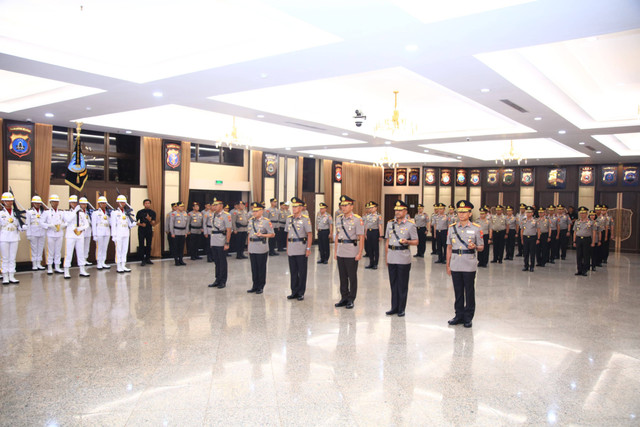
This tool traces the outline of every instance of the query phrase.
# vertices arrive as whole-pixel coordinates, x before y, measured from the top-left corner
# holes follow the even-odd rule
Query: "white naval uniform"
[[[89,265],[87,260],[89,256],[90,247],[92,234],[92,224],[91,217],[89,213],[88,209],[84,211],[87,222],[90,226],[83,232],[84,238],[84,253],[85,265]]]
[[[84,235],[84,231],[89,228],[89,224],[81,208],[78,205],[74,210],[65,212],[66,234],[65,233],[66,241],[64,266],[66,270],[71,266],[74,250],[75,250],[78,266],[82,267],[85,265],[84,252],[84,244],[85,240]],[[79,234],[75,234],[77,230]]]
[[[50,266],[55,263],[55,266],[58,271],[60,267],[63,238],[63,228],[65,224],[64,219],[64,211],[52,208],[44,212],[42,224],[47,230],[47,264]]]
[[[10,282],[17,282],[13,276],[16,271],[16,258],[20,237],[20,231],[24,230],[25,226],[20,226],[15,208],[11,209],[11,213],[3,207],[0,211],[0,254],[2,261],[3,283],[6,284]]]
[[[107,267],[106,262],[107,253],[111,232],[110,218],[106,211],[100,208],[93,211],[92,216],[92,229],[93,239],[96,243],[96,264],[98,269]]]
[[[130,229],[136,225],[136,221],[128,217],[124,211],[118,208],[111,212],[111,216],[110,220],[111,224],[111,235],[116,247],[116,258],[117,270],[118,272],[127,271],[125,268],[126,259],[128,251],[130,234]]]
[[[46,211],[42,209],[38,210],[32,207],[32,208],[26,211],[26,232],[27,238],[30,242],[31,258],[33,266],[33,270],[42,269],[43,251],[46,238],[46,229],[43,225],[44,215]]]

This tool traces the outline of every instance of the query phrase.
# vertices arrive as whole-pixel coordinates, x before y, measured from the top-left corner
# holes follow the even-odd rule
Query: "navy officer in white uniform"
[[[463,324],[467,328],[472,327],[472,321],[475,311],[475,280],[477,268],[477,252],[484,250],[483,234],[480,225],[470,222],[469,217],[474,206],[468,200],[460,200],[456,205],[459,220],[449,226],[447,237],[447,251],[446,260],[447,272],[452,278],[455,295],[455,315],[447,324],[452,325]]]

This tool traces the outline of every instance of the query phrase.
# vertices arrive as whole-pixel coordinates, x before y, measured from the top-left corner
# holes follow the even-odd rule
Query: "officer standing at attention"
[[[274,229],[275,237],[270,238],[268,242],[269,248],[268,256],[277,256],[279,255],[276,250],[277,245],[277,241],[279,230],[282,226],[279,222],[279,215],[278,202],[276,198],[270,198],[270,207],[264,210],[264,215],[271,223]]]
[[[448,223],[448,217],[444,214],[445,205],[442,203],[438,203],[437,212],[434,222],[434,226],[436,233],[436,238],[437,244],[436,249],[438,257],[437,261],[434,263],[446,264],[446,246]]]
[[[478,267],[486,268],[488,263],[489,253],[489,246],[490,224],[487,218],[487,210],[484,208],[479,208],[480,216],[477,221],[477,223],[481,228],[483,235],[483,250],[478,251]]]
[[[121,194],[116,199],[117,205],[116,209],[112,210],[110,219],[111,227],[111,235],[116,247],[116,257],[117,271],[119,274],[132,271],[126,267],[126,260],[129,247],[130,231],[136,224],[132,211],[127,205],[127,197]]]
[[[354,200],[348,196],[342,195],[340,199],[340,205],[343,213],[337,217],[336,224],[336,238],[334,246],[334,257],[337,261],[340,280],[340,287],[341,299],[334,307],[346,307],[348,310],[353,308],[357,293],[357,274],[358,262],[361,258],[364,244],[364,223],[361,217],[353,213],[353,204]]]
[[[526,206],[525,213],[526,217],[521,223],[520,228],[521,242],[523,246],[524,267],[522,271],[528,271],[533,272],[535,263],[536,251],[536,246],[539,238],[539,234],[537,222],[538,220],[533,217],[534,210],[532,206]]]
[[[505,219],[506,223],[505,246],[505,251],[506,255],[504,259],[507,260],[513,260],[515,251],[515,244],[517,237],[517,220],[513,213],[513,208],[510,206],[506,206],[506,215]]]
[[[595,254],[595,252],[599,250],[602,244],[600,240],[601,236],[599,232],[597,230],[595,236],[595,240],[593,242],[593,252],[590,258],[591,267],[591,271],[596,271],[597,261]],[[595,210],[591,210],[588,214],[588,219],[597,224],[597,220],[598,216]]]
[[[42,225],[44,210],[41,197],[36,195],[31,200],[32,207],[26,211],[26,234],[30,244],[32,267],[32,271],[42,270],[46,269],[42,265],[43,253],[46,236],[46,228]]]
[[[64,279],[70,279],[70,269],[74,252],[75,251],[76,258],[80,271],[80,276],[85,277],[90,277],[85,268],[84,251],[84,231],[90,227],[89,223],[84,213],[78,203],[78,198],[76,194],[69,196],[69,204],[70,210],[66,212],[64,220],[66,225],[66,231],[65,240],[66,242],[64,264]]]
[[[189,212],[189,251],[191,260],[199,260],[203,258],[199,256],[199,251],[202,246],[204,216],[200,209],[198,202],[193,202],[193,208],[191,212]]]
[[[55,267],[55,272],[60,274],[64,273],[61,269],[61,256],[63,240],[63,233],[62,228],[64,225],[64,212],[58,209],[60,199],[58,195],[54,194],[49,196],[50,209],[46,211],[43,221],[43,225],[47,230],[47,266],[48,264],[47,274],[50,275],[54,273],[53,265]]]
[[[296,299],[300,301],[304,300],[304,295],[306,291],[307,272],[308,258],[310,253],[313,235],[313,230],[309,216],[302,216],[302,209],[304,204],[303,200],[294,196],[291,200],[292,214],[288,216],[285,226],[284,231],[287,237],[287,251],[290,270],[290,277],[291,294],[287,296],[287,299]]]
[[[205,230],[205,234],[210,235],[210,244],[215,266],[215,281],[207,287],[212,287],[225,288],[228,274],[228,266],[227,257],[225,251],[228,251],[232,232],[232,224],[231,215],[223,210],[224,204],[221,200],[214,198],[212,204],[212,220]]]
[[[572,220],[566,212],[564,206],[559,204],[556,208],[557,222],[558,231],[559,247],[559,254],[561,260],[565,260],[569,241],[571,234]]]
[[[98,201],[98,209],[93,211],[91,220],[93,240],[96,242],[96,268],[99,270],[106,269],[110,269],[110,265],[106,264],[107,251],[111,234],[110,225],[110,212],[107,211],[107,198],[104,196],[99,196]]]
[[[519,257],[523,256],[523,249],[521,236],[522,230],[521,231],[523,221],[526,219],[526,204],[520,202],[519,208],[519,212],[516,216],[516,238],[517,242],[518,252],[515,256]]]
[[[607,230],[606,239],[602,241],[603,254],[602,263],[607,264],[610,251],[610,243],[612,239],[614,232],[614,218],[608,215],[608,206],[605,204],[601,204],[601,210],[602,216],[606,219],[605,224]]]
[[[167,235],[168,242],[169,246],[169,252],[173,257],[174,251],[174,239],[171,234],[170,227],[171,222],[173,216],[177,210],[177,203],[171,203],[171,212],[167,213],[166,216],[164,226],[164,230]]]
[[[245,204],[243,201],[239,201],[237,207],[232,214],[232,222],[233,232],[236,236],[236,259],[244,259],[248,258],[244,254],[244,247],[247,240],[247,229],[249,216],[245,209]]]
[[[594,211],[596,215],[595,223],[597,228],[597,238],[601,243],[599,246],[594,244],[594,248],[592,251],[591,258],[595,259],[595,263],[597,267],[602,267],[602,263],[604,259],[604,248],[608,243],[609,239],[608,230],[609,232],[608,221],[608,217],[604,215],[603,206],[599,205],[595,205]]]
[[[490,263],[502,263],[504,254],[505,238],[507,226],[507,222],[505,217],[503,214],[503,207],[500,205],[496,205],[496,213],[491,220],[491,233],[489,243],[493,245],[493,259]]]
[[[435,219],[437,215],[438,207],[438,203],[433,203],[434,212],[431,214],[429,224],[430,232],[432,237],[431,244],[431,255],[435,255],[437,254],[436,245],[436,234],[434,225],[435,223]]]
[[[578,209],[578,213],[579,217],[574,224],[574,230],[573,245],[576,249],[577,271],[575,275],[588,276],[589,264],[590,255],[593,250],[595,244],[597,229],[597,225],[587,217],[588,209],[581,205]]]
[[[426,247],[427,233],[428,227],[430,220],[428,215],[424,211],[424,204],[418,204],[418,211],[414,218],[417,231],[419,244],[418,242],[417,253],[413,257],[423,258]]]
[[[289,213],[287,204],[284,202],[280,202],[280,209],[278,213],[278,228],[275,230],[276,234],[277,252],[281,252],[286,251],[287,235],[285,231],[285,227]]]
[[[556,208],[554,205],[550,205],[547,209],[547,218],[549,222],[549,243],[548,254],[549,252],[548,261],[551,264],[555,264],[555,259],[559,258],[558,253],[559,253],[558,226],[558,219],[556,215]]]
[[[368,258],[370,257],[369,250],[369,245],[367,244],[366,235],[367,230],[366,225],[366,216],[370,214],[371,210],[371,203],[373,202],[368,202],[364,207],[364,211],[362,217],[365,222],[365,241],[364,252],[363,257]],[[336,219],[341,213],[341,211],[339,207],[338,210],[335,215]]]
[[[406,218],[408,207],[405,202],[398,200],[394,205],[395,219],[388,222],[386,227],[385,236],[387,243],[385,246],[385,256],[391,289],[391,308],[385,315],[390,315],[397,314],[399,318],[404,316],[407,301],[409,280],[411,265],[411,257],[410,246],[419,244],[417,227],[413,221]]]
[[[328,205],[322,201],[319,205],[320,209],[316,219],[316,226],[318,238],[318,244],[320,256],[317,264],[327,264],[330,256],[330,237],[333,232],[333,220],[331,216],[327,211]]]
[[[368,203],[369,209],[369,214],[366,215],[364,219],[364,227],[366,231],[366,237],[365,244],[368,248],[369,260],[369,265],[364,267],[368,269],[376,269],[379,261],[379,242],[383,235],[382,233],[383,220],[381,216],[377,211],[378,205],[376,202],[372,201]]]
[[[544,207],[539,207],[538,212],[539,216],[537,222],[538,232],[539,230],[537,245],[537,262],[536,266],[545,267],[548,260],[550,239],[549,234],[550,226],[548,218],[546,216],[546,211]]]
[[[88,260],[90,249],[92,231],[90,211],[88,209],[88,199],[85,197],[81,197],[79,200],[79,204],[82,210],[82,214],[84,215],[89,226],[83,233],[84,237],[84,251],[83,256],[86,267],[92,264]]]
[[[449,211],[447,215],[448,221],[448,225],[454,224],[454,223],[458,222],[458,220],[455,206],[451,205],[448,206]]]
[[[156,224],[156,212],[151,209],[151,203],[150,199],[144,199],[143,204],[144,208],[140,210],[136,213],[136,221],[138,225],[139,257],[141,261],[141,266],[145,266],[147,264],[153,264],[150,258],[153,235],[153,228]]]
[[[212,207],[210,203],[206,203],[203,213],[203,234],[204,238],[203,240],[205,248],[205,252],[207,257],[207,262],[209,263],[213,262],[213,255],[211,250],[210,239],[210,235],[206,232],[211,226],[213,214],[212,211]]]
[[[455,296],[454,310],[455,308],[455,317],[448,321],[449,325],[463,324],[465,328],[471,328],[475,310],[475,280],[477,268],[476,252],[484,250],[482,232],[480,226],[468,220],[474,205],[465,200],[461,200],[457,204],[459,222],[451,225],[448,230],[447,239],[447,272],[452,278]]]
[[[177,210],[171,215],[170,230],[171,236],[173,239],[173,255],[175,263],[175,266],[184,266],[187,264],[183,262],[183,257],[185,245],[185,240],[188,230],[189,217],[185,210],[185,206],[180,200],[177,204]]]
[[[248,223],[248,240],[247,244],[252,272],[252,288],[246,292],[251,293],[262,294],[266,281],[266,273],[268,253],[269,250],[267,240],[275,236],[271,221],[263,216],[264,205],[254,201],[251,205],[253,214]]]
[[[2,203],[2,207],[0,210],[0,256],[2,260],[3,285],[16,284],[20,282],[15,278],[16,266],[16,256],[20,239],[20,232],[26,229],[18,213],[13,205],[14,201],[14,195],[10,192],[6,192],[1,195]]]

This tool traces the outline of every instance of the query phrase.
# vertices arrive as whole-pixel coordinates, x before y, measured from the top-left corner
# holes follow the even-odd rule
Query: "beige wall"
[[[25,209],[29,209],[31,197],[31,162],[9,160],[7,173],[8,179],[8,187],[13,190],[16,199],[15,203]],[[30,261],[30,248],[29,241],[25,238],[21,238],[18,247],[18,251],[16,257],[16,262]],[[23,232],[21,237],[27,234]]]
[[[226,191],[240,191],[247,192],[251,190],[248,178],[249,174],[249,168],[246,161],[244,167],[231,166],[192,162],[190,166],[190,189],[208,189]],[[222,180],[224,184],[216,184],[215,180]]]
[[[579,186],[578,191],[578,206],[585,206],[590,207],[595,205],[595,186]]]
[[[165,171],[164,182],[165,182],[164,191],[164,196],[165,204],[164,209],[165,215],[173,210],[171,208],[171,203],[178,201],[179,197],[180,179],[179,180],[180,174],[178,171]],[[167,236],[163,229],[163,233],[165,241],[164,247],[167,249],[169,248],[168,243]],[[196,163],[191,163],[192,171],[193,169],[193,165]],[[184,201],[186,203],[188,202]]]

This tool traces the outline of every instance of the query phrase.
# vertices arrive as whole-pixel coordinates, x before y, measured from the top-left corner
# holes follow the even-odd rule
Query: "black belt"
[[[254,242],[258,242],[259,241],[265,243],[266,243],[266,238],[250,238],[250,241]]]
[[[301,242],[306,243],[307,239],[306,236],[305,238],[288,238],[288,241],[291,242]]]
[[[286,221],[282,222],[284,221],[278,221],[279,224],[286,224]]]
[[[535,235],[523,235],[523,238],[537,238],[537,236]]]
[[[591,239],[591,236],[576,236],[576,238],[583,239]]]
[[[407,250],[410,248],[407,246],[398,246],[388,245],[388,248],[392,250]]]
[[[367,229],[367,231],[379,231],[379,229],[375,228],[377,229]]]
[[[339,239],[338,242],[341,243],[353,243],[353,244],[357,243],[357,240],[341,239]]]
[[[236,222],[235,224],[237,228],[243,227],[247,227],[249,225],[247,224],[243,225],[239,223]]]
[[[225,234],[225,231],[212,231],[211,234]]]
[[[318,232],[326,231],[330,231],[330,229],[319,229]]]
[[[457,255],[466,254],[471,254],[475,253],[475,250],[462,249],[458,249],[456,250],[452,250],[452,254],[459,254]]]
[[[180,228],[178,227],[174,227],[174,229],[181,230],[183,230],[187,228],[185,227]]]
[[[194,229],[202,229],[203,227],[202,226],[198,227],[192,226],[189,228]]]

